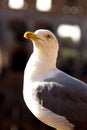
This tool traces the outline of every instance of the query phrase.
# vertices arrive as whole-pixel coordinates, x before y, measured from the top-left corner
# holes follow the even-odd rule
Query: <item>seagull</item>
[[[39,29],[34,32],[30,32],[28,31],[24,33],[24,38],[25,38],[32,41],[33,43],[33,52],[30,57],[25,68],[24,72],[23,91],[23,95],[25,103],[29,109],[34,115],[37,118],[42,122],[56,129],[57,130],[87,130],[87,84],[67,74],[56,67],[56,63],[59,49],[59,44],[57,39],[54,34],[50,31],[45,29]]]

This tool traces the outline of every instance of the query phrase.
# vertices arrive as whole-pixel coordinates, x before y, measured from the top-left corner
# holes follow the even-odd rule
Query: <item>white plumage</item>
[[[87,130],[87,84],[79,80],[72,77],[67,74],[56,68],[56,61],[58,53],[59,47],[58,41],[57,40],[53,33],[48,30],[44,30],[40,29],[41,30],[38,30],[34,33],[30,32],[26,32],[24,35],[25,38],[28,39],[32,40],[33,44],[33,52],[26,66],[24,74],[24,83],[23,94],[26,105],[35,116],[44,123],[57,129],[58,130]]]

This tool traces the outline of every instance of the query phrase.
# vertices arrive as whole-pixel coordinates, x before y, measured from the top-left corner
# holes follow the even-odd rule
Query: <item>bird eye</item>
[[[49,40],[51,37],[51,35],[48,34],[47,37]]]

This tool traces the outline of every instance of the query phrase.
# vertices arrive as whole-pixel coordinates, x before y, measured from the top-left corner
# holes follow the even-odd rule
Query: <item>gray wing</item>
[[[66,75],[65,73],[61,72],[60,76],[56,76],[57,78],[48,79],[45,81],[43,82],[45,83],[39,86],[38,87],[36,91],[36,97],[38,100],[40,104],[54,112],[54,113],[59,114],[66,117],[70,122],[76,125],[76,126],[81,128],[82,130],[86,130],[87,128],[87,83],[86,85],[83,81],[82,83],[81,81],[71,77],[71,76]],[[83,129],[83,124],[85,128]]]

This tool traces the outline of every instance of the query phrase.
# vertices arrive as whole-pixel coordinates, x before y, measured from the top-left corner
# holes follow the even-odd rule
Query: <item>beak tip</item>
[[[37,35],[32,32],[25,32],[23,36],[24,38],[29,40],[36,41],[38,39],[40,39]]]
[[[25,39],[29,39],[29,36],[27,34],[29,33],[25,32],[23,36]]]

